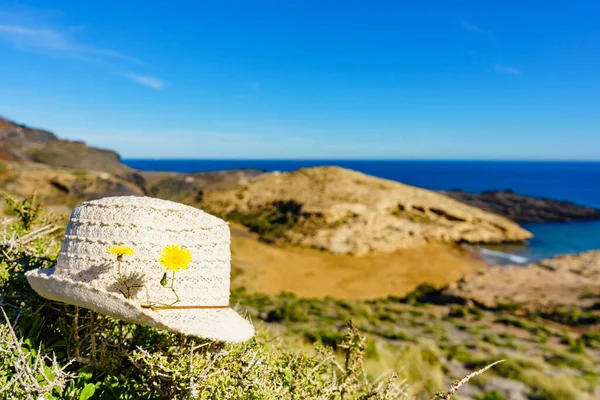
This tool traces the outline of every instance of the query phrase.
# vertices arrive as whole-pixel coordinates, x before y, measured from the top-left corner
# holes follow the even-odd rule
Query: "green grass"
[[[508,400],[501,393],[501,392],[494,390],[495,391],[487,392],[478,397],[477,396],[477,400]]]
[[[538,313],[541,317],[567,325],[574,326],[580,326],[600,324],[600,314],[574,307],[562,306],[550,311],[545,311]]]

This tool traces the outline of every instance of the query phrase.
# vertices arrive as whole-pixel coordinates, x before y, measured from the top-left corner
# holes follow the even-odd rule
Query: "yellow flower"
[[[191,254],[189,250],[178,245],[169,245],[163,249],[163,251],[159,258],[160,263],[165,267],[167,271],[171,271],[175,272],[180,269],[184,270],[188,268],[188,265],[192,260]]]
[[[116,255],[117,257],[121,257],[124,255],[128,255],[132,256],[135,254],[133,250],[133,249],[130,248],[125,246],[113,246],[115,247],[111,247],[108,249],[108,253]]]

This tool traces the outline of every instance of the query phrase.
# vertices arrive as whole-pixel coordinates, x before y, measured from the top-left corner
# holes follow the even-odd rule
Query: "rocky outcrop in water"
[[[456,191],[445,191],[439,192],[469,205],[489,211],[503,216],[517,222],[565,222],[581,220],[595,220],[600,219],[600,210],[589,207],[578,205],[572,202],[555,200],[544,198],[538,198],[516,194],[513,190],[493,191],[487,191],[480,193],[470,193],[458,190]]]

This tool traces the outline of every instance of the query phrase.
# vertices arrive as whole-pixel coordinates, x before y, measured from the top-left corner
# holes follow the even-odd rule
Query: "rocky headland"
[[[475,207],[503,216],[516,222],[563,222],[589,220],[596,220],[600,219],[600,210],[590,207],[583,206],[567,201],[563,201],[544,198],[539,198],[518,194],[511,190],[493,191],[485,191],[481,193],[470,193],[459,190],[453,191],[445,191],[439,192],[445,195]]]
[[[392,252],[402,248],[412,247],[432,242],[459,243],[494,243],[521,242],[530,238],[531,234],[508,219],[465,204],[432,191],[370,176],[354,171],[336,167],[317,167],[286,173],[268,173],[246,181],[231,189],[206,192],[203,202],[207,208],[227,217],[238,221],[273,240],[282,239],[297,245],[321,249],[337,254],[363,255],[374,252]]]

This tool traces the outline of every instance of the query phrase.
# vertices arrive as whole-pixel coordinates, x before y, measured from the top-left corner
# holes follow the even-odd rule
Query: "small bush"
[[[247,212],[232,211],[226,215],[226,219],[239,222],[250,229],[253,232],[258,233],[260,239],[269,243],[273,243],[281,240],[285,238],[287,232],[295,228],[303,221],[311,218],[311,215],[302,211],[303,205],[292,200],[287,201],[276,201],[265,205],[255,211]]]
[[[306,332],[304,336],[309,342],[314,343],[318,343],[325,346],[333,348],[334,350],[338,349],[341,344],[345,341],[346,335],[341,331],[321,330],[317,330],[313,332]]]
[[[439,295],[440,291],[433,285],[426,282],[421,284],[416,288],[400,300],[409,304],[413,304],[426,301],[430,298]],[[391,296],[390,299],[394,299]]]
[[[541,312],[539,313],[541,317],[570,326],[579,326],[600,324],[600,316],[588,311],[585,311],[579,308],[563,306],[548,312]]]
[[[483,311],[475,306],[468,307],[468,306],[457,305],[453,305],[450,309],[448,315],[449,317],[460,318],[475,317],[473,318],[477,320],[483,318]]]
[[[585,345],[588,347],[595,349],[600,349],[600,332],[587,332],[582,335],[582,339]]]
[[[507,400],[506,397],[500,392],[495,390],[491,392],[488,392],[482,395],[477,397],[477,400]]]

